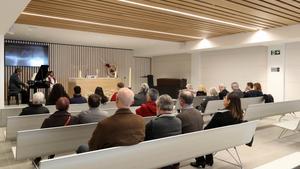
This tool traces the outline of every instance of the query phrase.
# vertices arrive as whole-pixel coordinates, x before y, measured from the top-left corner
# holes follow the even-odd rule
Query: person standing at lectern
[[[8,105],[10,105],[10,98],[11,96],[15,96],[16,100],[16,104],[19,104],[19,96],[22,90],[21,86],[26,87],[28,87],[28,85],[22,82],[20,79],[21,74],[22,70],[20,68],[16,68],[14,72],[10,77],[9,81],[9,85],[8,90],[9,88],[8,95]]]

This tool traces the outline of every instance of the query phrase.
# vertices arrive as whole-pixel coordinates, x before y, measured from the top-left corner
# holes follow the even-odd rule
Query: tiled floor
[[[295,134],[279,139],[278,139],[281,129],[277,127],[270,125],[277,121],[278,117],[273,117],[271,118],[267,118],[259,122],[255,137],[254,143],[253,147],[243,146],[238,147],[239,153],[245,169],[249,169],[254,168],[261,165],[295,152],[300,151],[300,133]],[[10,142],[5,142],[3,133],[6,128],[0,128],[0,169],[33,169],[33,167],[30,160],[22,161],[16,161],[13,159],[13,155],[11,151],[11,146],[15,144]],[[220,169],[227,169],[238,168],[218,160],[215,160],[215,163],[213,167],[207,167],[205,168]],[[226,151],[222,151],[217,154],[217,157],[223,159],[228,160],[232,160],[229,155]],[[181,162],[181,169],[192,169],[194,168],[188,165],[193,159],[187,161]],[[300,112],[296,115],[300,118]],[[289,115],[285,119],[291,118]]]

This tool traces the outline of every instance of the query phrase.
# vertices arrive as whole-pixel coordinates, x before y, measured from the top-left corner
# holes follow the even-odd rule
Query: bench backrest
[[[207,96],[196,96],[193,100],[193,105],[196,109],[196,107],[201,105],[201,104]]]
[[[223,101],[224,100],[212,100],[208,101],[206,108],[204,112],[204,115],[214,114],[216,112],[224,108]]]
[[[17,136],[17,131],[28,130],[35,129],[39,129],[41,126],[45,118],[49,117],[49,114],[44,114],[42,115],[37,115],[17,116],[12,116],[7,118],[6,136],[6,140],[15,140]],[[116,111],[118,109],[114,108],[110,108],[112,109],[104,109],[102,110],[108,112],[109,116],[113,115]],[[70,113],[75,116],[79,114],[80,113],[79,111],[75,111],[71,112],[70,110]],[[130,107],[131,111],[134,112],[138,108],[136,107]]]
[[[249,105],[256,104],[260,104],[264,103],[264,98],[262,97],[251,97],[247,98],[241,98],[241,106],[243,110],[246,110],[247,109]]]
[[[287,113],[295,112],[300,111],[300,100],[295,100],[291,101],[288,101],[271,103],[261,104],[251,105],[250,104],[246,110],[245,114],[244,119],[249,121],[250,120],[257,120],[262,118],[267,117],[278,115],[283,115]]]
[[[101,150],[80,154],[64,156],[49,160],[43,160],[40,165],[40,169],[63,169],[67,168],[78,169],[96,169],[100,168],[109,169],[114,169],[118,168],[127,169],[148,169],[159,168],[174,163],[193,158],[198,156],[207,154],[249,143],[255,132],[256,126],[256,121],[245,123],[207,130],[170,137],[144,142],[131,146],[118,147]]]

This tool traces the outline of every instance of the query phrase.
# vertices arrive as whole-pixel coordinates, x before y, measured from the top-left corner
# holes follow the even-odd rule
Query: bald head
[[[126,88],[121,88],[118,92],[117,96],[117,100],[116,103],[118,108],[129,108],[133,102],[134,100],[134,94],[130,89]]]
[[[70,102],[68,98],[66,97],[61,97],[57,100],[56,105],[56,109],[60,111],[64,111],[68,110]]]

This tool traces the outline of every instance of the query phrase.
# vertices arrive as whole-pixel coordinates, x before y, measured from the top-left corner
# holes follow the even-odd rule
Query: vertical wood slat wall
[[[58,82],[63,84],[67,91],[68,85],[68,79],[74,77],[78,77],[79,70],[83,71],[82,72],[82,76],[85,76],[87,74],[96,74],[96,69],[98,69],[98,77],[106,77],[106,70],[104,65],[108,63],[117,65],[118,71],[118,77],[128,85],[129,67],[131,67],[133,73],[135,68],[134,62],[135,60],[133,56],[133,50],[123,49],[107,48],[86,46],[45,43],[23,41],[11,40],[5,40],[5,42],[15,43],[36,44],[44,44],[48,45],[49,57],[49,70],[53,70]],[[25,67],[19,66],[22,70],[21,81],[26,82],[31,78],[32,74],[38,71],[39,67]],[[13,73],[16,67],[14,66],[5,66],[5,100],[7,97],[8,83],[10,75]],[[132,83],[134,84],[135,80],[134,73],[132,75]]]

